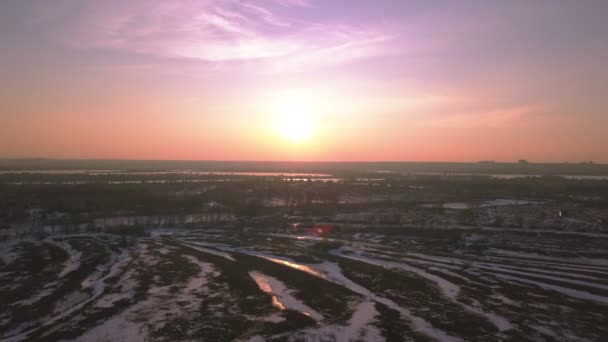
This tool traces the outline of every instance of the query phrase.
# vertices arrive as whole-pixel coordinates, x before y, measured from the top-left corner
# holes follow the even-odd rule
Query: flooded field
[[[3,341],[165,341],[188,340],[223,341],[431,341],[476,341],[499,340],[524,341],[599,341],[608,339],[608,240],[602,236],[592,238],[575,235],[521,234],[510,232],[472,232],[400,230],[344,232],[327,237],[274,231],[251,233],[223,230],[166,230],[152,230],[147,237],[132,237],[103,234],[51,236],[41,240],[12,240],[1,244],[0,281],[0,333]]]

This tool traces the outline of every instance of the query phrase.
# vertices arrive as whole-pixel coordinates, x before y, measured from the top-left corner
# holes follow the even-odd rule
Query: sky
[[[6,0],[0,2],[0,157],[226,160],[440,161],[521,160],[544,162],[608,161],[608,1],[515,0],[505,1],[309,0],[131,0]]]

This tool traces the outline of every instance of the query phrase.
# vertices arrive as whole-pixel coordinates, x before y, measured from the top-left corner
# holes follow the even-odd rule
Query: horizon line
[[[223,160],[219,159],[141,159],[135,158],[131,159],[127,158],[66,158],[44,157],[0,157],[0,161],[32,161],[37,160],[60,161],[130,161],[153,162],[242,162],[249,163],[253,162],[266,163],[439,163],[448,163],[457,164],[462,163],[469,164],[523,164],[521,165],[532,164],[575,165],[604,165],[608,166],[608,162],[596,162],[592,160],[580,161],[546,162],[548,161],[532,161],[525,159],[514,161],[480,160],[474,161],[425,161],[403,160],[383,160],[379,161],[367,160],[267,160],[227,159]],[[521,160],[526,160],[522,163]]]

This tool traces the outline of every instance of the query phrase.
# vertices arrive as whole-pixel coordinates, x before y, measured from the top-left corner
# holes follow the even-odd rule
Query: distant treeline
[[[393,175],[381,180],[362,181],[346,179],[340,183],[327,182],[285,181],[281,178],[245,177],[231,181],[183,182],[154,183],[150,182],[114,184],[95,183],[75,184],[13,184],[0,182],[0,220],[31,208],[43,208],[48,211],[75,213],[96,213],[101,216],[111,214],[117,211],[127,211],[134,214],[151,215],[216,210],[220,207],[204,208],[207,203],[215,202],[234,213],[249,216],[272,213],[278,211],[271,208],[262,208],[261,202],[278,199],[298,205],[318,204],[333,210],[343,206],[358,206],[365,207],[387,205],[377,201],[371,202],[372,197],[385,196],[384,202],[391,202],[393,206],[432,201],[445,201],[466,200],[479,201],[504,197],[511,198],[548,199],[563,201],[576,201],[599,207],[608,207],[608,180],[577,180],[558,177],[530,177],[510,179],[501,179],[477,176],[448,176],[426,175],[413,177]],[[347,194],[366,201],[360,204],[339,204],[338,200]],[[43,175],[52,178],[58,177],[68,179],[71,175]]]
[[[0,159],[0,171],[27,170],[116,170],[139,171],[157,171],[180,170],[223,172],[286,172],[327,173],[342,176],[380,171],[412,173],[447,173],[497,174],[564,175],[608,175],[608,164],[597,164],[589,162],[581,163],[535,163],[524,161],[513,163],[479,162],[467,163],[445,162],[299,162],[277,161],[266,162],[256,161],[186,161],[154,160],[74,160],[52,159]]]

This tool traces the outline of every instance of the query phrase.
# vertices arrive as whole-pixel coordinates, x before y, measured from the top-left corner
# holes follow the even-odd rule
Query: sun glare
[[[303,141],[308,139],[312,136],[314,132],[312,124],[309,122],[307,122],[305,118],[296,115],[290,114],[286,114],[281,120],[279,124],[279,131],[282,136],[287,139],[292,141],[297,142]]]
[[[312,118],[317,114],[314,104],[301,98],[288,97],[282,100],[276,107],[275,111],[277,116],[277,120],[276,124],[278,132],[282,137],[293,142],[300,142],[308,140],[314,135],[315,131],[314,119]]]

